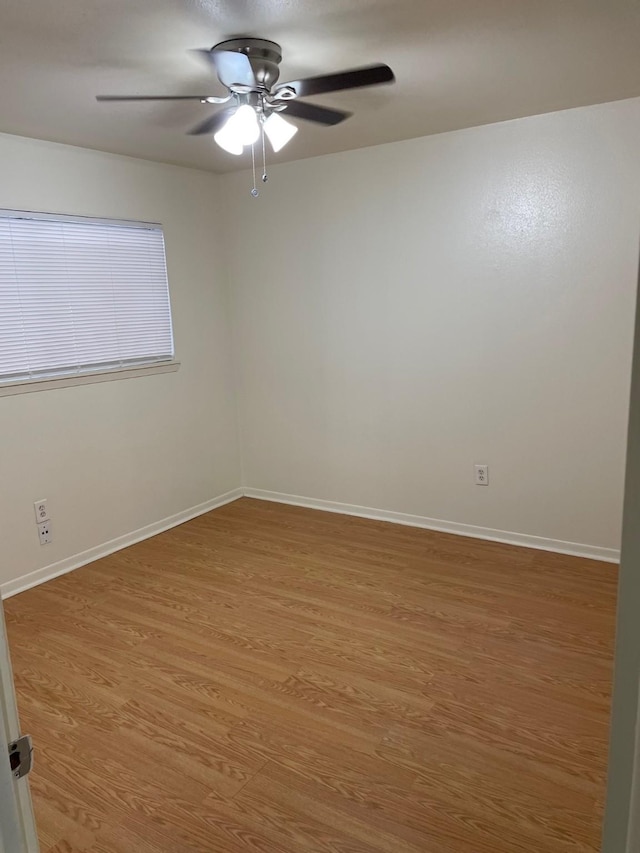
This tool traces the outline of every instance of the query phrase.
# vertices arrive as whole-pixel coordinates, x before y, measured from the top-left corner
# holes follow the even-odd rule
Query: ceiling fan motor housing
[[[282,58],[281,47],[275,42],[263,39],[243,37],[224,41],[214,46],[211,51],[221,50],[242,53],[248,57],[260,89],[269,91],[279,78],[280,70],[278,66]]]

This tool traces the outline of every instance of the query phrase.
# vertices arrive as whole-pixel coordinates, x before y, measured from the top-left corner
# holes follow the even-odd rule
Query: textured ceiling
[[[97,104],[95,94],[152,94],[223,93],[205,63],[188,49],[209,46],[232,36],[249,35],[273,39],[283,46],[281,81],[377,62],[387,62],[396,72],[397,84],[313,98],[316,102],[355,111],[353,118],[331,129],[304,123],[294,140],[271,161],[291,160],[570,107],[640,95],[640,2],[634,0],[324,0],[2,0],[0,7],[0,131],[64,142],[128,155],[222,171],[248,167],[247,161],[218,150],[211,138],[188,137],[184,131],[215,109],[201,104]]]

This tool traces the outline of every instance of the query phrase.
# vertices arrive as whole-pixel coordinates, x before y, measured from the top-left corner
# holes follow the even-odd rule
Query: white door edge
[[[638,716],[636,726],[635,751],[635,759],[633,779],[631,793],[630,814],[629,835],[627,853],[637,853],[640,849],[640,694],[638,700]]]
[[[39,848],[29,788],[28,779],[15,780],[11,772],[8,753],[8,744],[21,734],[16,706],[12,671],[2,605],[0,600],[0,853],[39,853]]]

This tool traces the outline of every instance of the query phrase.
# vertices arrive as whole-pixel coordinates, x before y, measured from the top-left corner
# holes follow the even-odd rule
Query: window
[[[156,225],[9,211],[0,211],[0,385],[4,386],[46,379],[80,376],[172,362],[174,354],[170,305],[162,228]]]

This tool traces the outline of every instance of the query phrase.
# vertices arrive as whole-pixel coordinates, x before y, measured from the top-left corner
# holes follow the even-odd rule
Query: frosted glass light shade
[[[267,136],[274,151],[277,152],[283,148],[292,138],[297,132],[299,128],[282,118],[279,114],[274,112],[267,119],[264,123],[264,129]]]
[[[245,105],[240,106],[228,122],[233,124],[233,130],[243,145],[250,145],[254,143],[258,140],[260,131],[256,111],[246,103]]]
[[[214,135],[214,139],[219,146],[230,153],[237,155],[241,154],[245,145],[251,145],[258,140],[260,131],[256,111],[249,105],[245,104],[239,107],[218,132]]]
[[[222,148],[229,153],[236,155],[242,154],[243,150],[243,146],[237,137],[233,130],[233,127],[229,128],[230,120],[214,135],[215,142]]]

